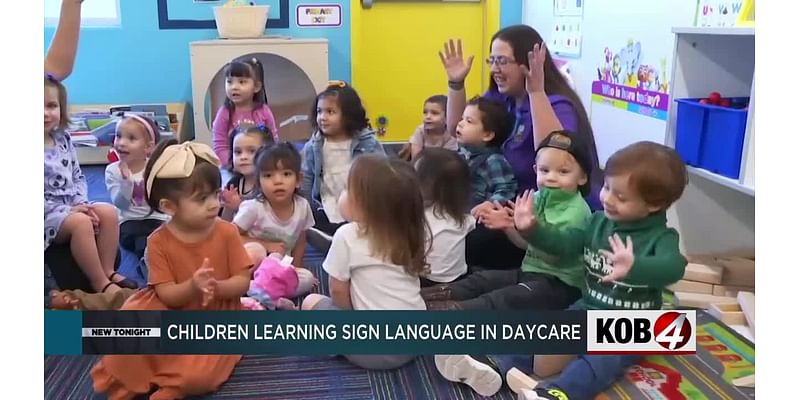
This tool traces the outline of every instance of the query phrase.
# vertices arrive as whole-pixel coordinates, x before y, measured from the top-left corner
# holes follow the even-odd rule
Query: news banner
[[[696,352],[696,316],[694,311],[544,311],[540,312],[428,311],[308,311],[286,312],[232,311],[49,311],[45,312],[45,353],[65,355],[90,354],[248,354],[281,355],[381,354],[692,354]]]

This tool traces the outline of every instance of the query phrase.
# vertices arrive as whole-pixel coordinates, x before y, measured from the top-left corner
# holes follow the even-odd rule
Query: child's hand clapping
[[[633,245],[629,235],[624,244],[618,234],[615,234],[608,238],[611,249],[611,252],[604,250],[599,250],[601,254],[610,260],[612,264],[612,272],[601,279],[601,282],[610,282],[622,280],[629,274],[634,262]]]
[[[241,197],[237,191],[233,186],[228,186],[222,191],[222,195],[223,205],[225,208],[234,209],[238,209],[241,203]]]
[[[471,211],[471,215],[478,220],[482,219],[486,213],[492,211],[494,207],[493,203],[487,200],[480,204],[474,207]]]
[[[477,221],[490,229],[497,230],[501,230],[513,228],[514,224],[513,216],[514,214],[514,208],[513,210],[514,203],[509,201],[509,206],[502,206],[499,202],[495,202],[492,209],[483,213]]]
[[[517,231],[526,231],[532,228],[536,221],[534,213],[533,198],[533,192],[527,189],[522,195],[517,197],[513,213],[514,225]]]
[[[209,259],[205,258],[200,268],[196,270],[192,277],[192,285],[203,294],[203,298],[202,305],[205,307],[213,297],[216,284],[216,282],[212,275],[213,271],[209,264]]]
[[[120,172],[120,173],[123,179],[127,180],[131,176],[131,172],[129,167],[127,163],[123,160],[121,158],[118,165]]]

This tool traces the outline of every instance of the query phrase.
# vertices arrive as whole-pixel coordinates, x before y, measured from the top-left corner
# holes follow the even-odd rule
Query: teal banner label
[[[586,311],[518,312],[440,311],[301,311],[295,312],[223,311],[120,311],[86,312],[82,314],[82,325],[61,333],[67,337],[77,337],[81,344],[83,354],[250,354],[283,355],[380,354],[578,354],[586,351]]]

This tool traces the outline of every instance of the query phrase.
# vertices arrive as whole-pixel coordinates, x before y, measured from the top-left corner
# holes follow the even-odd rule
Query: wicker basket
[[[258,5],[255,6],[214,7],[214,12],[218,33],[221,38],[258,38],[263,36],[268,17],[270,5]]]

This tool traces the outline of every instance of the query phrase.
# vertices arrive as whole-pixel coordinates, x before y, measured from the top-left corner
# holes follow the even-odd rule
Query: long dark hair
[[[225,66],[224,74],[226,79],[231,77],[244,78],[250,78],[261,84],[261,89],[253,94],[254,108],[258,108],[269,103],[268,102],[265,88],[263,64],[255,57],[251,57],[232,61]],[[235,110],[235,104],[230,99],[226,97],[224,104],[226,111],[232,116]],[[226,131],[230,132],[233,126],[233,119],[229,118],[228,126]]]
[[[343,81],[339,81],[330,85],[322,92],[317,95],[312,105],[310,116],[311,127],[315,131],[319,129],[317,122],[317,110],[320,99],[327,97],[335,98],[338,105],[341,111],[344,129],[350,136],[354,136],[363,129],[370,127],[369,121],[366,115],[366,111],[358,94],[353,87]]]
[[[548,49],[547,51],[544,64],[545,90],[546,95],[559,95],[568,99],[576,111],[578,119],[577,131],[585,136],[586,142],[590,144],[593,164],[592,182],[602,182],[602,172],[600,171],[596,145],[588,115],[578,95],[570,86],[554,62]],[[540,34],[533,28],[527,25],[512,25],[498,31],[493,35],[490,45],[498,39],[508,43],[512,47],[516,63],[528,67],[528,52],[532,51],[534,44],[545,43]],[[490,76],[490,90],[497,91],[497,85]]]
[[[469,168],[467,163],[457,152],[442,148],[424,148],[416,160],[415,167],[420,183],[420,188],[426,207],[431,207],[434,215],[439,218],[450,217],[458,223],[459,227],[463,226],[470,209],[469,199],[471,189]]]

